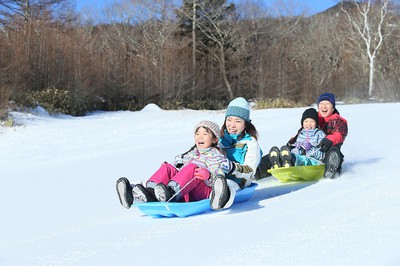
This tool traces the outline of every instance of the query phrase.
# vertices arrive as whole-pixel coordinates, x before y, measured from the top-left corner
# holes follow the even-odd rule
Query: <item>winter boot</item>
[[[291,161],[291,154],[290,149],[286,146],[282,146],[280,150],[280,155],[283,167],[288,167],[292,166]]]
[[[134,201],[139,203],[152,202],[157,201],[157,200],[154,195],[154,191],[153,189],[144,187],[142,184],[138,184],[133,187],[133,193]]]
[[[225,206],[229,199],[230,195],[229,188],[227,184],[226,178],[224,176],[218,175],[216,178],[212,189],[210,201],[210,207],[214,210],[219,210],[223,208]]]
[[[156,199],[161,202],[166,202],[170,200],[175,194],[175,191],[169,186],[164,185],[166,184],[160,183],[156,185],[154,189]],[[173,198],[171,201],[174,200]]]
[[[272,168],[277,168],[281,167],[280,158],[279,156],[280,152],[279,148],[275,146],[270,149],[269,154],[270,161],[272,165]]]
[[[340,156],[337,151],[332,151],[327,154],[327,157],[325,161],[326,162],[325,167],[325,172],[324,177],[327,178],[334,179],[335,177],[335,175],[339,170],[341,162]]]
[[[124,177],[120,178],[119,178],[116,183],[116,188],[119,199],[120,202],[122,206],[128,209],[130,208],[133,203],[134,200],[132,191],[132,187],[128,179]]]

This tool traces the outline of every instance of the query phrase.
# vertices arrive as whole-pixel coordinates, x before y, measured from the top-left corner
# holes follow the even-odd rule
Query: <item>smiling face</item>
[[[333,104],[326,100],[322,101],[318,104],[318,110],[322,117],[327,117],[331,115],[334,111],[334,109]]]
[[[307,130],[314,129],[316,128],[316,121],[314,119],[310,118],[306,118],[303,122],[303,128]]]
[[[214,144],[218,142],[218,140],[210,130],[203,127],[198,127],[195,133],[195,134],[194,138],[196,147],[200,150],[202,149],[206,149],[210,147]]]
[[[232,116],[228,116],[226,119],[225,123],[226,129],[227,130],[229,134],[237,135],[243,132],[245,129],[246,123],[245,125],[245,120],[242,119],[238,117]]]

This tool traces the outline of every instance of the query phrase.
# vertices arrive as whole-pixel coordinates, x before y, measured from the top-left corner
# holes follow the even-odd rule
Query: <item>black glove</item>
[[[286,146],[291,147],[293,146],[296,141],[296,139],[297,138],[293,137],[291,138],[290,138],[286,145]]]
[[[332,146],[333,142],[330,140],[326,138],[325,138],[323,139],[322,139],[320,143],[317,146],[321,152],[325,152],[329,150]]]
[[[296,146],[295,144],[296,142],[296,137],[293,137],[287,142],[286,147],[287,147],[291,150],[297,147]]]

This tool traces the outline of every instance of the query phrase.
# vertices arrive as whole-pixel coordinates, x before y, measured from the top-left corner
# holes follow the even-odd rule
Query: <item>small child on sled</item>
[[[282,146],[281,149],[275,146],[270,149],[269,158],[273,168],[295,166],[302,166],[323,164],[325,153],[321,151],[317,146],[326,135],[322,130],[318,129],[318,112],[313,108],[309,108],[302,113],[301,123],[302,127],[298,132],[295,138],[295,142],[290,146]]]
[[[126,208],[130,208],[135,201],[140,203],[158,201],[162,202],[173,201],[181,201],[183,202],[196,201],[209,198],[214,182],[225,175],[220,166],[221,164],[226,162],[226,157],[218,147],[218,143],[220,131],[219,127],[216,123],[209,121],[202,121],[196,125],[194,137],[195,144],[190,150],[183,154],[176,156],[173,163],[164,162],[161,166],[148,180],[145,186],[141,184],[131,184],[127,178],[123,177],[116,182],[116,189],[121,205]]]

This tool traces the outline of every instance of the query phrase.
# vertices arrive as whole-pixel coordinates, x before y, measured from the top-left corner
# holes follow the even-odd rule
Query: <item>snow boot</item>
[[[270,161],[272,165],[272,168],[276,168],[274,169],[281,167],[280,158],[279,156],[280,152],[279,148],[275,146],[270,149],[269,154]]]
[[[214,210],[219,210],[223,208],[225,206],[229,199],[230,195],[229,188],[227,184],[226,178],[224,176],[218,175],[215,180],[214,183],[211,194],[210,201],[210,207]]]
[[[282,166],[284,167],[288,167],[292,166],[291,161],[291,154],[290,149],[286,146],[282,146],[280,150],[280,157],[282,162]]]
[[[140,203],[150,202],[154,202],[157,201],[157,200],[154,195],[154,191],[153,189],[144,187],[142,184],[138,184],[133,187],[133,193],[134,201]]]
[[[341,162],[341,160],[339,155],[336,151],[332,151],[327,154],[327,155],[325,167],[325,172],[324,177],[327,178],[334,179],[336,174],[339,170]]]
[[[119,199],[120,202],[122,206],[128,209],[130,208],[134,201],[132,190],[132,187],[128,179],[124,177],[122,177],[118,179],[116,183],[116,188]]]
[[[170,200],[171,198],[171,197],[175,195],[175,191],[169,186],[164,185],[166,184],[160,183],[156,185],[154,189],[156,199],[161,202],[166,202]]]

